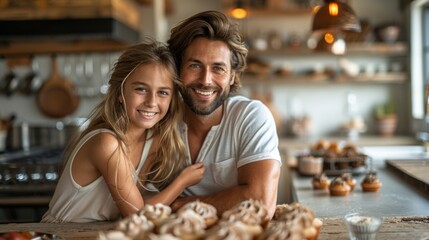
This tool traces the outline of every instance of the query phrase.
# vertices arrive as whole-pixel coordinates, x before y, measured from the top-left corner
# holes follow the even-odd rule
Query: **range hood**
[[[137,43],[140,34],[134,29],[114,18],[84,18],[80,19],[70,18],[65,19],[40,19],[18,20],[0,20],[0,27],[1,43],[5,44],[9,41],[37,41],[46,40],[69,41],[76,41],[90,39],[108,39],[127,44]]]
[[[0,5],[0,55],[27,54],[87,51],[101,51],[121,49],[139,41],[139,32],[140,20],[138,4],[133,0],[101,0],[85,1],[81,0],[69,1],[33,1],[9,0],[7,5]]]

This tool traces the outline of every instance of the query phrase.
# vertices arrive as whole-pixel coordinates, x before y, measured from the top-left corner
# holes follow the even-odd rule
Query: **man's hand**
[[[189,196],[187,197],[177,198],[171,205],[173,212],[175,212],[181,207],[189,202],[190,202],[194,201],[198,199],[198,196]]]
[[[176,199],[171,206],[174,212],[176,211],[182,206],[189,202],[194,201],[198,199],[203,202],[213,205],[217,210],[219,216],[225,211],[242,201],[249,199],[259,199],[264,203],[268,210],[268,218],[271,219],[274,214],[277,200],[278,183],[280,174],[280,165],[278,161],[274,160],[264,160],[247,164],[238,169],[238,185],[229,189],[206,196],[192,196]]]

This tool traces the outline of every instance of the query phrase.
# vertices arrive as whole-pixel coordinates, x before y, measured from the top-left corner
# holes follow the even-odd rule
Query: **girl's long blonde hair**
[[[115,64],[113,70],[109,83],[109,88],[107,93],[102,100],[92,111],[88,119],[89,123],[87,128],[80,133],[78,137],[67,147],[66,155],[68,160],[72,151],[83,136],[96,129],[104,128],[109,129],[114,132],[119,142],[117,151],[122,151],[127,157],[127,141],[126,132],[128,128],[129,120],[124,105],[119,102],[119,98],[123,93],[123,84],[127,78],[137,66],[156,63],[162,65],[170,75],[175,87],[169,109],[164,118],[153,127],[153,137],[159,138],[158,147],[153,156],[153,160],[148,173],[142,176],[139,183],[150,182],[160,189],[165,188],[180,172],[185,167],[184,154],[184,144],[180,136],[178,125],[182,118],[182,104],[179,92],[181,84],[177,79],[176,66],[173,58],[167,47],[163,44],[147,37],[142,43],[134,45],[126,49],[121,55]],[[131,168],[132,166],[131,161],[126,157]]]

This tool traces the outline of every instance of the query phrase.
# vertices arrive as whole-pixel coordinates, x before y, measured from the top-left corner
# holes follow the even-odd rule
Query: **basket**
[[[345,173],[352,173],[353,175],[357,175],[362,174],[367,172],[369,157],[363,154],[358,156],[352,157],[345,157],[323,158],[323,170],[326,175],[336,176]]]

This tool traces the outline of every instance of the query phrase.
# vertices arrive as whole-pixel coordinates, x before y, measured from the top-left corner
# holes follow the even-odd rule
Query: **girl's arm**
[[[147,204],[151,204],[153,205],[157,203],[161,203],[165,205],[169,205],[173,203],[176,198],[181,194],[186,187],[193,185],[199,182],[202,178],[205,170],[205,166],[201,163],[196,163],[184,169],[176,179],[172,183],[159,193],[149,199],[146,199],[145,202]]]
[[[122,215],[125,217],[135,213],[144,207],[144,201],[136,184],[132,176],[133,167],[129,164],[124,155],[118,146],[119,144],[117,140],[112,134],[103,133],[96,136],[85,144],[85,145],[89,144],[88,149],[88,158],[103,177],[116,204]]]

